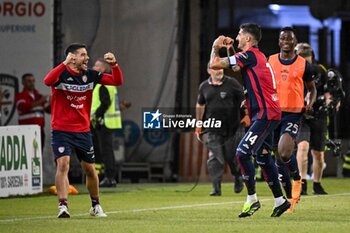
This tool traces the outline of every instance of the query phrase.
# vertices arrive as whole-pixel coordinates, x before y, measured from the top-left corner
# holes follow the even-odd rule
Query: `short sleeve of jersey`
[[[241,53],[241,52],[234,55],[236,59],[238,65],[242,68],[254,65],[256,64],[256,58],[255,54],[251,51],[250,52],[249,50],[243,53]],[[232,65],[236,65],[234,64],[229,64]]]
[[[203,94],[204,84],[206,83],[202,83],[199,88],[197,100],[197,103],[201,105],[205,105],[206,103],[205,98]]]
[[[303,76],[303,80],[306,82],[312,81],[314,80],[312,72],[312,67],[310,63],[306,61],[304,62],[306,62],[305,71]]]

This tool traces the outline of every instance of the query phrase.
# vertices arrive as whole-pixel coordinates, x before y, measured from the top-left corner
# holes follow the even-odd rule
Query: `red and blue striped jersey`
[[[247,105],[250,115],[252,121],[260,119],[275,120],[281,120],[281,111],[276,88],[276,84],[272,70],[264,54],[256,47],[250,47],[247,51],[238,53],[229,59],[231,66],[238,64],[241,69],[243,79],[243,83],[247,91]]]

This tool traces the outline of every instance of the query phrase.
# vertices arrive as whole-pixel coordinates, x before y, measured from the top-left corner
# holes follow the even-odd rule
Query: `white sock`
[[[256,192],[255,194],[251,195],[247,195],[247,199],[246,202],[251,204],[258,201]]]
[[[281,197],[274,198],[274,207],[277,207],[281,205],[286,201],[283,197],[284,196],[279,196]]]

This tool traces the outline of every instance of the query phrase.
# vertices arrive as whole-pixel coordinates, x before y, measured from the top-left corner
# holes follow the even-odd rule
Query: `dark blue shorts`
[[[236,153],[242,155],[256,155],[262,146],[267,149],[271,150],[272,148],[272,143],[273,141],[272,134],[275,129],[278,125],[280,121],[276,120],[255,120],[240,142],[238,146],[237,151]]]
[[[55,155],[55,160],[63,156],[71,156],[74,150],[80,162],[82,160],[88,163],[94,163],[95,161],[94,149],[93,147],[91,133],[87,132],[79,133],[54,130],[52,132],[52,141],[51,143],[54,155]]]
[[[274,132],[274,146],[277,146],[279,141],[280,136],[286,133],[288,133],[294,140],[298,136],[300,128],[300,126],[302,118],[302,113],[291,113],[283,112],[282,115],[281,123],[280,124]]]

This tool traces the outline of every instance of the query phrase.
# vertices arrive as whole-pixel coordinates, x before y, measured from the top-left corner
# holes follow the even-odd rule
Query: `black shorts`
[[[52,132],[52,143],[51,143],[54,155],[55,155],[55,160],[63,156],[71,156],[74,150],[75,151],[80,162],[82,160],[88,163],[94,163],[95,161],[94,149],[93,147],[91,133],[87,132],[79,133],[54,130]]]
[[[303,119],[300,132],[297,138],[297,143],[304,141],[308,141],[310,144],[310,149],[312,149],[318,151],[325,151],[326,138],[327,128],[327,122],[325,117],[320,117],[322,118],[314,119]]]

